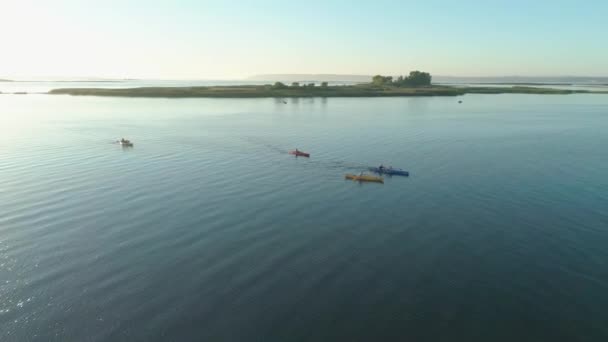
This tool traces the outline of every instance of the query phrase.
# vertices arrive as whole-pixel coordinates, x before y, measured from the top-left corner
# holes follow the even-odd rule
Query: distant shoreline
[[[103,88],[62,88],[50,90],[47,94],[56,95],[92,96],[171,98],[282,98],[305,97],[400,97],[423,96],[458,96],[468,94],[555,94],[559,95],[581,93],[608,93],[593,91],[516,86],[508,87],[461,87],[438,85],[423,87],[375,87],[369,84],[358,84],[360,85],[315,87],[308,86],[290,87],[279,89],[275,89],[268,85],[218,86],[183,87],[146,87],[115,89]]]
[[[584,84],[589,85],[608,84],[608,76],[505,76],[463,76],[433,75],[434,84],[508,84],[512,85],[519,84],[532,84],[539,85],[544,84],[549,85],[568,84],[579,85]],[[352,74],[264,74],[260,75],[254,75],[247,78],[249,80],[253,80],[273,82],[278,81],[289,83],[294,82],[306,82],[310,80],[336,82],[343,82],[368,83],[374,75]]]

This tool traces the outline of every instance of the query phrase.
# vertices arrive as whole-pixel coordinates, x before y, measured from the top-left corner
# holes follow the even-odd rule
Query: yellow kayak
[[[350,179],[355,181],[366,182],[374,182],[383,183],[383,178],[369,175],[360,175],[346,174],[344,179]]]

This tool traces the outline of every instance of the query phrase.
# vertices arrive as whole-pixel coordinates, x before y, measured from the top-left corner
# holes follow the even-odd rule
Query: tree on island
[[[284,83],[280,82],[275,82],[273,86],[271,87],[274,89],[284,89],[289,88]]]
[[[291,87],[298,88],[300,86],[299,82],[293,82],[291,85]]]
[[[393,77],[391,76],[387,76],[377,75],[372,78],[372,83],[377,86],[390,85],[391,85],[393,81],[392,82]]]
[[[432,76],[428,73],[415,70],[410,72],[409,76],[403,78],[401,84],[397,84],[397,86],[409,86],[413,87],[426,86],[430,86],[431,84]]]
[[[327,88],[328,86],[328,82],[321,82],[321,88]]]
[[[432,77],[429,73],[418,71],[411,71],[409,75],[405,77],[400,75],[397,79],[393,81],[393,77],[389,76],[376,75],[372,79],[372,84],[376,86],[384,86],[407,87],[417,87],[430,86],[431,84]]]

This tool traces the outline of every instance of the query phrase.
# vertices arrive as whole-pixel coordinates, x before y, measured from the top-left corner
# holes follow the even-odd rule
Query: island
[[[457,96],[467,94],[501,94],[505,93],[528,94],[562,94],[585,93],[600,93],[586,90],[557,89],[529,86],[470,86],[440,85],[431,83],[432,78],[429,73],[418,71],[413,71],[407,76],[396,77],[377,75],[372,78],[371,82],[351,85],[329,85],[328,82],[301,84],[297,82],[287,85],[281,82],[263,85],[169,87],[113,88],[67,88],[53,89],[47,93],[57,95],[61,94],[79,96],[148,97],[171,98],[193,98],[202,97],[225,98],[281,98],[304,97],[388,97],[411,96]]]

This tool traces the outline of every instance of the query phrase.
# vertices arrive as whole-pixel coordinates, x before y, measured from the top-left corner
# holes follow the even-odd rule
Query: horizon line
[[[407,75],[402,73],[357,74],[339,73],[262,73],[258,74],[254,74],[242,77],[212,77],[190,78],[167,78],[145,77],[115,77],[93,76],[19,76],[15,75],[11,76],[4,76],[0,75],[0,80],[11,81],[53,82],[60,81],[120,81],[140,81],[144,80],[151,81],[243,81],[262,76],[334,76],[357,77],[372,77],[376,75]],[[432,77],[457,78],[608,78],[608,75],[587,75],[583,74],[555,75],[523,75],[517,74],[495,75],[468,75],[464,76],[460,75],[439,74],[435,75],[431,74]]]

